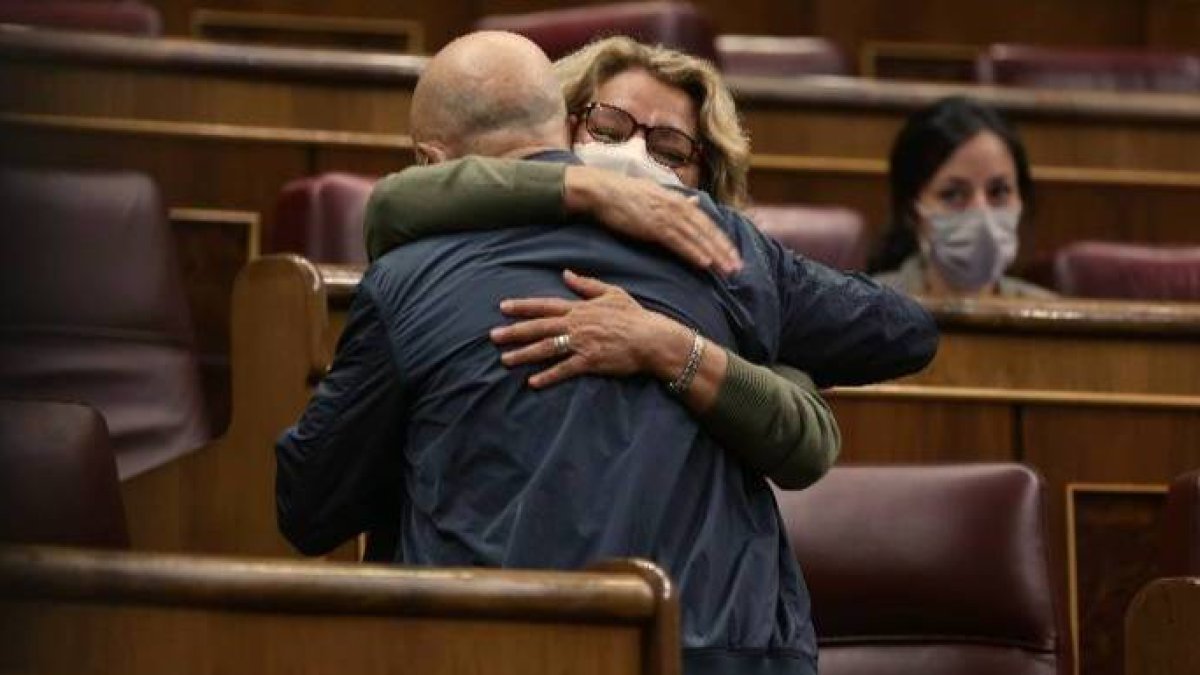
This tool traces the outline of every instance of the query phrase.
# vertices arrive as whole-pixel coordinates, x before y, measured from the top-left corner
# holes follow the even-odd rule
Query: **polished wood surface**
[[[286,179],[331,169],[373,175],[404,167],[410,160],[407,115],[412,89],[425,59],[385,54],[362,54],[0,29],[0,74],[8,85],[0,91],[0,129],[6,138],[3,161],[71,166],[109,166],[147,170],[164,185],[170,205],[258,210],[266,235],[270,235],[272,200]],[[1164,243],[1198,242],[1191,220],[1200,199],[1200,97],[1095,92],[1043,92],[963,86],[916,85],[843,78],[731,78],[755,147],[750,187],[760,203],[844,203],[865,213],[872,236],[888,218],[884,159],[906,114],[949,93],[972,95],[1002,109],[1018,124],[1030,150],[1039,191],[1038,207],[1023,233],[1022,262],[1043,261],[1063,243],[1083,238]]]
[[[1133,602],[1126,617],[1125,630],[1126,642],[1125,675],[1177,675],[1200,672],[1200,640],[1196,640],[1200,617],[1200,577],[1159,579],[1143,588]]]
[[[7,547],[0,549],[0,666],[6,672],[164,672],[324,672],[351,667],[355,672],[393,672],[399,662],[426,672],[554,673],[558,672],[678,674],[680,666],[677,599],[664,574],[647,561],[617,561],[601,571],[566,572],[466,569],[428,569],[136,554],[109,554],[83,550]]]
[[[311,16],[292,14],[199,9],[191,14],[191,34],[199,38],[244,44],[265,44],[297,47],[301,46],[410,54],[421,54],[424,50],[423,28],[418,22],[392,19],[369,19],[332,15]]]
[[[996,42],[1018,42],[1044,45],[1138,47],[1195,49],[1200,27],[1200,9],[1191,0],[1113,0],[1083,3],[1078,0],[1044,0],[1034,3],[1014,3],[1001,0],[977,0],[968,4],[951,0],[859,0],[850,4],[842,0],[744,0],[735,4],[714,0],[692,0],[710,18],[717,33],[777,35],[820,35],[836,41],[852,58],[868,40],[985,44]],[[567,4],[541,0],[490,0],[473,3],[439,3],[432,0],[417,0],[400,4],[373,2],[369,0],[339,0],[335,3],[295,0],[149,0],[163,12],[165,30],[172,34],[187,34],[189,15],[201,6],[264,12],[302,12],[307,14],[415,20],[424,24],[433,50],[467,30],[482,15],[523,12],[606,3],[612,0],[573,0]]]

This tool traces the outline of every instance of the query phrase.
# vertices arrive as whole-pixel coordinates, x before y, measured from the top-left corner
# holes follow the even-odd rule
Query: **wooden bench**
[[[659,569],[645,561],[616,561],[594,571],[571,572],[422,568],[98,552],[86,550],[0,547],[0,670],[5,672],[220,673],[390,673],[408,671],[432,675],[471,672],[522,675],[563,673],[679,675],[680,643],[677,601],[669,581]]]
[[[1177,675],[1200,672],[1200,641],[1197,636],[1200,625],[1200,578],[1168,578],[1156,580],[1141,590],[1131,606],[1125,624],[1126,643],[1125,675]]]
[[[1041,471],[1048,483],[1051,532],[1068,596],[1086,665],[1118,657],[1111,640],[1129,599],[1141,584],[1157,576],[1152,547],[1126,543],[1153,541],[1168,480],[1200,463],[1200,378],[1196,378],[1196,307],[1092,302],[1016,306],[1009,303],[930,304],[943,329],[941,352],[928,372],[897,384],[831,391],[828,395],[844,433],[843,462],[927,463],[991,460],[1025,462]],[[228,434],[208,448],[127,483],[124,490],[134,548],[281,555],[291,552],[275,525],[273,443],[283,429],[297,420],[314,385],[327,369],[362,267],[315,266],[297,256],[265,256],[251,263],[239,276],[233,302],[233,417]]]

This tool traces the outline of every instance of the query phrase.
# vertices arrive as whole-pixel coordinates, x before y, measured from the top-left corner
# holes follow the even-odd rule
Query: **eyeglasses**
[[[631,114],[615,106],[594,102],[584,107],[581,117],[589,134],[598,141],[606,143],[621,143],[627,141],[639,130],[643,130],[647,151],[653,159],[669,168],[675,169],[694,162],[701,153],[701,144],[680,130],[667,126],[651,126],[639,123]]]

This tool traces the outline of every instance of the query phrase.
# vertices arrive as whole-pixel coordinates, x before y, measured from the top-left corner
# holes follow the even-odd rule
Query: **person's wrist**
[[[665,383],[674,381],[686,365],[693,343],[693,331],[661,315],[651,313],[654,329],[649,338],[641,342],[646,346],[642,369]]]
[[[594,174],[597,170],[589,167],[572,165],[567,167],[564,173],[563,208],[568,213],[591,213],[594,204],[598,203],[599,195],[599,182]]]

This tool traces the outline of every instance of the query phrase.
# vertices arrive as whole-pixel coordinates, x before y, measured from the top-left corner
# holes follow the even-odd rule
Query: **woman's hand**
[[[583,166],[568,166],[564,179],[564,206],[568,211],[588,213],[612,231],[639,240],[657,243],[695,266],[712,270],[724,276],[730,276],[742,268],[742,258],[729,238],[697,204],[695,199],[661,186],[647,179],[627,177],[611,171]]]
[[[683,368],[692,343],[691,332],[671,319],[643,308],[620,287],[565,271],[565,284],[584,299],[542,298],[509,299],[501,303],[501,311],[508,316],[523,319],[510,325],[493,329],[489,336],[498,346],[525,345],[502,353],[502,362],[509,367],[558,359],[558,363],[530,377],[529,384],[536,388],[543,388],[582,374],[598,374],[620,376],[646,372],[668,381]]]

